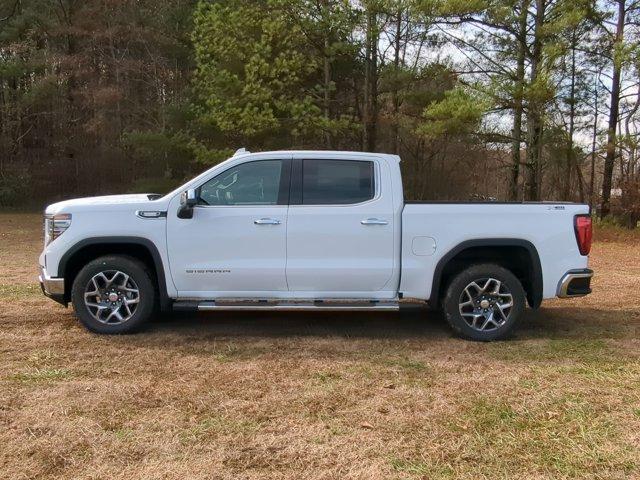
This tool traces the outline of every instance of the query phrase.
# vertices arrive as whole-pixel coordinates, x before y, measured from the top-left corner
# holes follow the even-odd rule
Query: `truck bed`
[[[429,296],[434,295],[433,272],[437,271],[439,262],[467,248],[477,247],[498,240],[507,245],[519,246],[538,258],[542,275],[543,298],[552,298],[556,296],[559,281],[568,270],[587,267],[588,258],[580,254],[575,238],[574,225],[574,216],[591,212],[587,204],[556,202],[407,202],[402,212],[402,270],[400,290],[406,296],[419,297],[424,296],[425,285]]]

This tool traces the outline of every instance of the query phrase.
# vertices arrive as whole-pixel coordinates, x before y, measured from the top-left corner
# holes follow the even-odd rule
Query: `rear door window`
[[[302,205],[336,205],[357,204],[372,199],[375,193],[374,176],[374,165],[372,161],[337,160],[303,160],[302,169]]]

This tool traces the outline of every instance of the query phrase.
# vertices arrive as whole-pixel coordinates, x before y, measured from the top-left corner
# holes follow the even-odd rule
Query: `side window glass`
[[[372,161],[333,160],[303,160],[302,185],[302,204],[309,205],[339,205],[360,203],[373,198],[375,193],[374,182],[374,166]]]
[[[200,187],[198,203],[202,205],[277,205],[278,201],[283,162],[279,160],[266,160],[249,162],[232,167],[213,178]]]

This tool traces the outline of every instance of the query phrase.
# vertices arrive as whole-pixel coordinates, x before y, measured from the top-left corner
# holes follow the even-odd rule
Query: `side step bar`
[[[337,300],[326,301],[320,300],[298,301],[261,300],[239,301],[219,300],[217,301],[178,301],[173,304],[174,310],[183,311],[210,311],[214,310],[225,311],[325,311],[399,311],[399,305],[397,301],[341,301]]]

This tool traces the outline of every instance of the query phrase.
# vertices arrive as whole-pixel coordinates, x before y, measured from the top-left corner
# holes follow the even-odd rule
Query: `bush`
[[[611,199],[611,213],[617,218],[620,225],[630,229],[636,228],[640,220],[640,175],[632,175],[620,182],[620,189],[621,195]]]
[[[0,206],[18,206],[25,197],[27,185],[30,185],[30,179],[28,174],[24,173],[7,173],[0,175]]]

